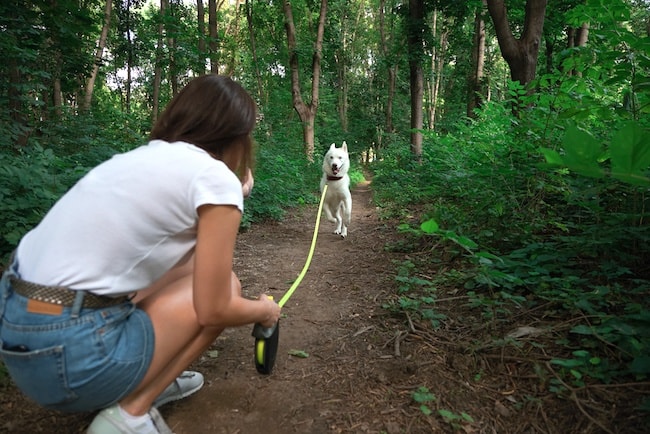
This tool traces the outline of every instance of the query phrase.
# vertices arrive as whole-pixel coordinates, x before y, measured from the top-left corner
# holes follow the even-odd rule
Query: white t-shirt
[[[197,209],[203,204],[233,205],[243,212],[243,194],[240,180],[224,163],[211,157],[206,151],[185,142],[170,143],[156,140],[131,151],[117,155],[91,170],[58,201],[39,224],[22,238],[17,250],[19,272],[24,280],[47,285],[57,285],[86,290],[102,295],[116,295],[130,293],[147,287],[189,253],[195,247],[198,216]]]

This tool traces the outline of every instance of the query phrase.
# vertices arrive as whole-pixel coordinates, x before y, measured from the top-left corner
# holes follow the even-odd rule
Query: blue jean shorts
[[[111,405],[126,396],[139,385],[147,371],[152,359],[154,350],[154,331],[148,315],[130,302],[99,309],[82,308],[76,315],[72,315],[72,307],[65,307],[60,315],[33,313],[27,311],[28,299],[14,292],[9,281],[9,274],[19,275],[16,262],[4,273],[0,282],[0,357],[13,381],[22,392],[34,401],[47,408],[67,412],[81,412],[97,410]]]

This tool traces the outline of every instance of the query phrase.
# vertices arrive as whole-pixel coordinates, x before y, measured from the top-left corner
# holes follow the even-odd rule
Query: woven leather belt
[[[10,276],[10,282],[15,292],[25,297],[47,303],[55,304],[70,308],[73,305],[77,292],[66,287],[58,286],[49,286],[37,284],[20,279],[14,276]],[[84,290],[84,297],[82,303],[82,307],[89,308],[101,308],[113,306],[127,302],[129,298],[128,296],[112,297],[97,295]]]

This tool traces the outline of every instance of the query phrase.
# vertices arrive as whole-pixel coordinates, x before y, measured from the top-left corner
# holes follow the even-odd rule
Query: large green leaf
[[[569,169],[585,176],[596,177],[601,177],[605,174],[599,164],[599,160],[603,154],[603,147],[599,141],[589,133],[575,126],[568,128],[563,139],[563,145],[565,152],[563,159],[564,163]]]
[[[612,140],[610,148],[612,176],[617,179],[634,184],[641,185],[646,185],[650,184],[650,179],[644,174],[650,165],[650,135],[639,126],[633,122],[629,122],[616,132]]]

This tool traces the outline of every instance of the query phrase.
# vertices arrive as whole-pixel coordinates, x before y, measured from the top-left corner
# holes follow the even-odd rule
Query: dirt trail
[[[372,331],[377,329],[376,307],[387,289],[383,283],[390,278],[390,260],[384,252],[381,227],[372,206],[368,183],[354,188],[352,221],[348,238],[344,240],[332,233],[334,226],[322,217],[317,243],[310,267],[302,282],[283,309],[277,360],[270,376],[258,374],[253,363],[254,340],[249,327],[227,330],[215,344],[217,358],[204,357],[195,367],[208,375],[210,382],[196,397],[178,403],[163,412],[176,433],[264,433],[271,434],[382,431],[390,417],[390,403],[380,409],[372,409],[364,395],[376,392],[375,382],[376,364],[392,367],[392,359],[380,357],[391,354],[392,348],[381,348],[385,342],[372,342]],[[294,212],[281,222],[257,226],[240,236],[235,259],[238,274],[248,295],[255,296],[261,291],[267,291],[279,300],[302,269],[310,248],[317,211],[315,206]],[[306,353],[309,357],[298,357],[288,354],[293,350]]]

